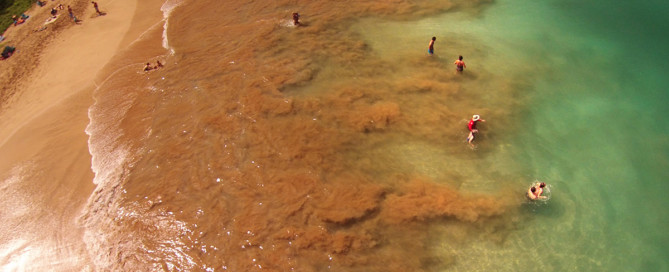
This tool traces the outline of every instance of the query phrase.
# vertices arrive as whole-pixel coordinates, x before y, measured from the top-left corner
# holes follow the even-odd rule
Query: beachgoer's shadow
[[[456,78],[458,77],[462,79],[473,80],[474,80],[478,79],[478,75],[479,74],[466,71],[462,72],[454,71]]]
[[[558,200],[553,199],[543,203],[532,203],[526,207],[531,210],[534,215],[542,217],[559,218],[563,216],[565,212],[565,208],[560,204]]]
[[[90,18],[94,18],[102,16],[104,16],[108,13],[102,12],[98,13],[94,13],[93,16],[92,14]]]

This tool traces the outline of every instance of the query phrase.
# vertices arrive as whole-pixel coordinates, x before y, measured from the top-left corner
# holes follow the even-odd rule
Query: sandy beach
[[[0,237],[0,265],[6,270],[31,270],[68,271],[93,269],[83,239],[82,229],[77,221],[82,209],[95,187],[85,129],[88,123],[87,109],[94,103],[92,93],[103,76],[99,73],[116,55],[134,41],[148,28],[161,22],[160,1],[144,1],[139,7],[135,0],[97,1],[104,16],[98,16],[89,1],[48,2],[46,7],[34,7],[25,13],[32,17],[23,25],[13,26],[4,34],[7,39],[5,44],[17,47],[17,53],[0,63],[3,80],[3,98],[0,115],[0,174],[3,197],[1,201],[4,229]],[[69,19],[66,9],[59,12],[59,20],[41,31],[35,32],[49,15],[50,8],[59,4],[74,6],[75,15],[83,21],[76,25]]]

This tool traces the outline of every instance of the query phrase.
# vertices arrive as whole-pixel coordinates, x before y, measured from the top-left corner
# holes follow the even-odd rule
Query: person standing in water
[[[464,68],[466,68],[465,62],[463,61],[463,57],[461,54],[458,59],[454,63],[456,66],[456,70],[459,72],[463,72]]]
[[[481,119],[479,115],[473,115],[472,119],[470,120],[468,124],[468,128],[470,132],[468,137],[467,138],[468,143],[473,146],[473,143],[472,143],[475,137],[474,135],[477,133],[478,133],[478,129],[476,127],[478,121],[486,122],[485,120]]]
[[[434,51],[434,42],[436,41],[436,37],[432,37],[432,38],[429,43],[428,47],[428,51],[429,55],[433,55]]]
[[[300,25],[299,18],[300,17],[298,13],[296,12],[292,14],[293,20],[295,26],[299,26]]]

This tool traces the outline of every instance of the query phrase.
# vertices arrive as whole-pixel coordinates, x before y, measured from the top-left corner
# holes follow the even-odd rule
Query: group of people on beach
[[[19,17],[15,15],[12,15],[13,25],[16,26],[21,24],[25,22],[30,16],[23,14]]]
[[[68,5],[67,8],[69,17],[73,20],[74,23],[78,23],[82,21],[76,17],[73,10],[71,6]],[[59,5],[51,9],[51,14],[53,18],[57,18],[58,10],[63,10],[64,8],[62,4],[57,4]],[[106,13],[100,11],[98,3],[94,1],[90,1],[93,6],[98,16],[106,15]]]
[[[34,30],[35,32],[44,30],[47,28],[47,24],[54,22],[58,16],[59,9],[63,11],[64,7],[61,3],[56,6],[54,8],[53,6],[50,12],[51,16],[42,26]],[[30,16],[24,14],[20,14],[22,16],[12,15],[13,25],[17,26],[24,23]],[[1,59],[5,59],[12,55],[16,49],[10,46],[6,46],[3,51]],[[76,17],[72,8],[68,4],[67,8],[69,16],[73,21],[75,23],[79,23],[82,21]],[[100,11],[98,3],[92,0],[92,4],[96,12],[99,16],[107,14],[101,11]],[[48,5],[46,1],[41,1],[37,0],[36,4],[41,7]],[[0,36],[0,42],[6,38],[4,36]]]

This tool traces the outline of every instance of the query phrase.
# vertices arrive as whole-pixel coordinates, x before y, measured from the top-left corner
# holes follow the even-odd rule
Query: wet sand
[[[84,22],[57,31],[56,37],[41,50],[41,54],[27,56],[32,49],[20,46],[39,45],[41,36],[36,34],[32,37],[21,31],[32,31],[29,25],[6,32],[8,43],[13,43],[20,50],[7,61],[0,64],[2,70],[20,71],[8,66],[21,64],[15,61],[10,63],[11,58],[37,64],[32,71],[18,75],[14,85],[21,87],[10,91],[8,86],[3,87],[3,93],[14,92],[10,99],[4,99],[0,119],[0,174],[3,197],[0,202],[4,227],[0,239],[0,265],[9,270],[35,270],[68,271],[92,268],[83,240],[82,229],[77,221],[82,209],[94,188],[93,175],[85,130],[88,123],[88,108],[93,102],[92,93],[100,79],[95,79],[99,71],[120,51],[135,40],[144,30],[162,20],[159,1],[147,1],[138,5],[137,1],[98,1],[105,16],[97,16],[89,1],[79,16]],[[49,3],[48,7],[31,9],[31,20],[39,20],[56,3]],[[65,2],[83,7],[86,1]],[[58,20],[68,20],[66,10]],[[21,37],[21,41],[13,41],[12,37]]]

